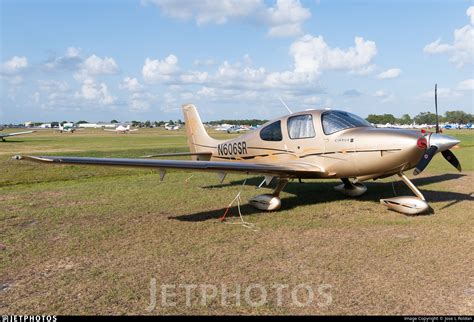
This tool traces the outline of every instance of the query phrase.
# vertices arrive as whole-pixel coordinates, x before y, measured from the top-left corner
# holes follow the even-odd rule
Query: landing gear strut
[[[416,196],[402,196],[380,200],[380,203],[383,204],[389,208],[398,212],[411,215],[420,213],[424,212],[430,208],[423,195],[409,179],[402,172],[397,174]]]
[[[342,184],[335,187],[334,188],[335,190],[340,192],[345,195],[352,197],[357,197],[365,193],[367,190],[366,186],[361,183],[357,182],[352,182],[347,178],[341,178]]]
[[[280,178],[278,183],[273,193],[271,194],[264,194],[258,195],[249,200],[249,204],[260,210],[273,211],[278,210],[281,206],[281,200],[279,197],[280,193],[288,183],[288,179],[284,178]]]

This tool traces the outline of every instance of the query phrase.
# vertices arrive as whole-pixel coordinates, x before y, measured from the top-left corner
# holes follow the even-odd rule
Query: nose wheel
[[[397,174],[416,196],[402,196],[380,200],[380,203],[395,211],[402,213],[411,215],[418,214],[422,213],[430,209],[430,208],[423,195],[417,188],[403,173]]]

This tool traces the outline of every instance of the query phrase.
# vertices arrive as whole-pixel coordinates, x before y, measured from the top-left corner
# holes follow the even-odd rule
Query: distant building
[[[78,125],[79,128],[117,128],[115,127],[119,124],[111,123],[97,122],[99,123],[83,123]]]

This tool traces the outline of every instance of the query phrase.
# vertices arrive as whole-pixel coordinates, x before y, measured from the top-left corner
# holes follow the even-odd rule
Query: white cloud
[[[373,64],[371,65],[365,66],[351,71],[350,73],[353,74],[360,76],[366,76],[370,74],[374,71],[376,66]]]
[[[38,84],[39,88],[41,91],[50,92],[64,92],[69,90],[69,85],[66,81],[48,80],[38,80]]]
[[[325,70],[346,70],[354,73],[363,74],[370,73],[374,68],[372,61],[377,52],[376,46],[373,41],[367,41],[360,37],[355,37],[355,46],[346,49],[332,48],[327,45],[321,36],[317,37],[307,35],[295,41],[291,46],[289,52],[295,62],[292,70],[270,72],[262,67],[254,67],[249,56],[245,55],[240,62],[232,63],[225,61],[216,67],[214,71],[210,70],[205,71],[195,70],[184,71],[180,70],[177,57],[171,54],[163,59],[146,59],[142,69],[143,79],[147,82],[161,82],[168,85],[168,89],[176,85],[189,86],[200,85],[200,89],[193,89],[198,97],[214,98],[218,95],[226,95],[224,91],[235,91],[247,97],[255,95],[256,91],[269,93],[273,91],[284,91],[301,97],[308,96],[309,91],[313,96],[316,90],[322,92],[317,77]],[[186,88],[180,88],[179,92],[173,93],[169,92],[163,96],[166,104],[171,105],[177,103],[170,100],[170,94],[175,99],[185,99]]]
[[[381,99],[382,102],[384,103],[392,101],[395,99],[395,95],[392,93],[387,92],[383,90],[379,90],[375,92],[374,96]]]
[[[197,92],[198,95],[202,97],[215,97],[217,96],[215,88],[211,88],[204,86]]]
[[[198,67],[199,67],[203,66],[208,67],[215,65],[217,63],[212,59],[207,59],[203,60],[197,59],[193,61],[193,66]]]
[[[203,83],[207,80],[209,76],[208,72],[192,71],[190,71],[185,73],[180,76],[181,81],[184,83],[196,84]]]
[[[231,18],[249,16],[258,8],[262,5],[261,0],[232,0],[210,1],[169,0],[150,0],[144,2],[151,2],[158,6],[165,14],[174,18],[183,19],[194,19],[198,25],[209,23],[224,24]]]
[[[130,98],[130,110],[134,112],[144,112],[148,111],[151,105],[151,101],[157,98],[151,94],[147,93],[133,93]]]
[[[264,19],[270,28],[267,34],[272,37],[285,37],[298,35],[302,33],[301,25],[312,16],[308,8],[303,8],[299,0],[277,0],[275,7],[268,8],[266,11],[266,16]]]
[[[401,74],[401,70],[397,68],[392,68],[383,72],[378,75],[377,76],[378,79],[391,79],[396,78]]]
[[[149,82],[158,81],[165,81],[170,80],[172,75],[178,71],[178,58],[172,54],[168,56],[163,60],[153,60],[149,58],[146,58],[144,65],[142,69],[142,74],[144,79]]]
[[[441,44],[441,40],[439,37],[437,40],[427,45],[423,48],[423,51],[428,54],[436,54],[445,53],[451,51],[453,48],[453,46],[446,44]]]
[[[240,64],[235,64],[233,65],[226,61],[219,66],[215,77],[217,82],[228,84],[230,81],[236,84],[240,83],[242,87],[245,86],[245,83],[251,83],[260,82],[264,80],[266,74],[265,69],[261,67],[256,69],[248,66],[241,68]]]
[[[2,68],[1,69],[2,73],[10,74],[14,74],[28,67],[28,62],[27,58],[23,56],[19,57],[20,56],[14,56],[14,57],[7,61],[2,64]]]
[[[89,79],[85,79],[82,84],[80,91],[75,93],[75,98],[84,99],[90,101],[94,101],[103,105],[109,105],[115,102],[115,98],[109,93],[107,85],[104,83],[96,84],[93,80]]]
[[[96,56],[94,53],[81,63],[78,72],[74,76],[75,79],[81,81],[93,79],[95,76],[102,75],[107,75],[114,74],[118,73],[119,69],[117,64],[113,58],[107,57],[103,58]]]
[[[282,72],[275,72],[268,74],[265,80],[264,85],[269,88],[280,89],[287,89],[294,88],[297,86],[310,85],[315,81],[315,77],[309,73],[296,72],[290,71],[286,71]]]
[[[342,50],[338,48],[332,48],[327,45],[322,36],[314,37],[310,35],[305,35],[293,43],[290,48],[290,53],[294,56],[295,72],[304,73],[310,73],[318,75],[324,70],[358,70],[368,66],[377,53],[376,43],[372,41],[366,41],[361,37],[355,37],[355,46],[351,47],[346,50]]]
[[[474,79],[469,79],[462,81],[458,83],[457,89],[459,90],[472,91],[474,90]],[[473,6],[472,8],[474,8]]]
[[[466,13],[470,18],[470,23],[473,24],[474,24],[474,6],[470,6],[467,10]]]
[[[451,54],[450,61],[458,67],[462,67],[466,64],[471,64],[474,60],[474,6],[472,6],[467,9],[466,13],[470,18],[470,24],[467,25],[459,29],[455,29],[454,34],[454,39],[453,44],[442,43],[440,38],[424,47],[423,51],[428,54],[438,54],[447,53]]]
[[[79,64],[83,61],[82,57],[80,55],[80,48],[72,47],[68,47],[64,56],[54,57],[46,62],[44,66],[48,69],[55,69],[59,68],[72,70],[77,68]]]
[[[66,51],[66,57],[72,58],[75,57],[79,57],[80,53],[80,48],[72,47],[68,47]]]
[[[138,92],[142,90],[143,89],[143,85],[138,82],[137,78],[125,77],[119,86],[120,89],[124,89],[129,91],[132,92]]]
[[[171,17],[184,20],[194,19],[198,25],[210,23],[219,24],[224,24],[233,19],[242,19],[264,25],[269,28],[268,35],[272,37],[281,37],[294,36],[302,33],[302,24],[311,17],[311,13],[309,9],[302,7],[300,0],[277,0],[275,6],[270,7],[262,0],[226,0],[216,1],[162,0],[144,0],[145,3],[152,3],[159,7],[165,14]]]
[[[37,103],[39,103],[41,97],[39,92],[35,92],[32,97],[34,102]]]
[[[321,98],[317,96],[311,96],[304,99],[303,102],[306,105],[315,105],[320,103],[321,102]]]
[[[114,59],[109,57],[101,58],[95,55],[90,55],[84,62],[82,67],[88,75],[114,74],[118,72],[118,67]]]
[[[438,98],[450,99],[462,96],[462,93],[458,90],[453,89],[449,88],[442,88],[438,87],[437,90],[437,94]],[[426,100],[434,100],[434,91],[432,90],[428,90],[419,95],[420,98]]]

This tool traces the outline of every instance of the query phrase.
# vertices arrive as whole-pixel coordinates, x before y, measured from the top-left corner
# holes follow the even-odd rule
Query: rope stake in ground
[[[237,194],[236,196],[230,203],[227,207],[225,211],[223,216],[218,219],[222,222],[224,222],[227,224],[237,224],[254,231],[258,231],[260,230],[255,224],[248,222],[244,220],[242,215],[240,206],[241,204],[241,194],[242,190],[245,185],[247,178],[244,181],[240,190]],[[235,223],[226,222],[226,217],[229,210],[232,206],[234,202],[237,202],[237,207],[240,219],[240,222],[233,222]]]
[[[187,184],[192,177],[193,179],[194,174],[188,177],[188,178],[184,180],[184,183]]]

